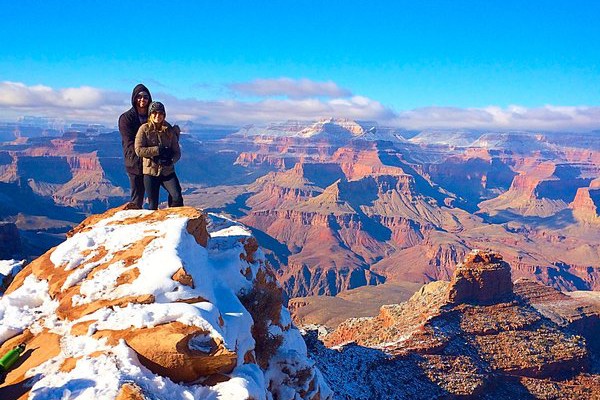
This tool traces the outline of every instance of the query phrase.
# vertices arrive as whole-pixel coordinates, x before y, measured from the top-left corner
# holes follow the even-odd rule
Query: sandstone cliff
[[[575,215],[578,219],[588,223],[599,224],[600,222],[600,177],[592,181],[589,187],[584,187],[578,188],[575,198],[569,205]]]
[[[515,176],[509,189],[496,198],[485,201],[479,204],[481,211],[494,214],[504,210],[512,212],[518,215],[527,216],[548,217],[568,208],[569,204],[574,201],[578,189],[588,186],[598,171],[596,166],[585,164],[564,164],[557,161],[543,161],[530,156],[519,171],[519,175]]]
[[[600,333],[600,308],[597,302],[567,296],[555,290],[530,281],[511,282],[509,265],[496,253],[473,251],[457,269],[451,282],[435,282],[425,285],[405,303],[383,306],[377,316],[347,320],[324,338],[325,345],[336,349],[325,348],[313,336],[309,347],[335,388],[340,385],[337,395],[360,399],[379,398],[399,399],[406,398],[446,398],[456,396],[473,396],[477,398],[592,398],[600,393],[600,377],[597,373],[597,339]],[[344,385],[350,375],[353,384]],[[385,380],[386,385],[370,383]],[[338,363],[344,365],[344,369],[334,367]]]
[[[534,278],[557,288],[569,290],[598,288],[598,234],[590,223],[584,230],[570,214],[567,203],[575,194],[576,185],[588,184],[595,165],[588,163],[573,164],[542,161],[534,156],[515,158],[508,152],[473,150],[463,157],[447,158],[444,163],[424,165],[409,161],[409,151],[381,143],[360,142],[338,148],[328,161],[305,160],[286,171],[272,172],[249,185],[242,221],[266,234],[270,241],[264,241],[279,273],[278,278],[291,297],[337,293],[360,285],[387,282],[423,282],[450,278],[457,263],[473,248],[490,248],[502,253],[511,266],[514,277]],[[503,191],[507,192],[481,205],[490,207],[498,214],[472,214],[469,210],[477,205],[475,198],[496,196]],[[587,219],[594,211],[591,198],[582,196],[580,201],[573,203],[573,209]],[[535,213],[530,216],[517,203],[526,198]],[[467,204],[445,190],[450,189],[471,199]],[[516,203],[501,203],[513,195]]]
[[[600,231],[598,227],[598,180],[600,161],[596,135],[590,134],[546,134],[519,132],[428,131],[416,136],[412,143],[397,136],[399,132],[374,125],[328,118],[315,124],[293,121],[261,129],[249,126],[230,136],[182,134],[181,144],[185,151],[177,169],[185,190],[186,203],[235,216],[253,228],[289,295],[335,294],[358,285],[386,282],[422,283],[439,279],[449,280],[457,263],[473,248],[489,248],[501,253],[511,266],[514,278],[530,277],[561,290],[600,289]],[[0,217],[12,222],[18,213],[77,223],[89,212],[99,212],[127,200],[128,184],[123,168],[120,135],[116,132],[101,134],[67,134],[62,137],[22,138],[9,143],[0,143],[0,198],[4,199]],[[22,232],[26,256],[41,254],[61,240],[41,225]],[[30,250],[33,236],[37,246]],[[403,132],[411,137],[418,132]]]
[[[0,386],[0,398],[47,399],[51,398],[94,399],[188,398],[285,399],[326,399],[332,395],[314,363],[307,358],[305,344],[282,304],[283,296],[256,241],[243,226],[216,215],[205,215],[191,207],[155,211],[112,209],[101,215],[93,215],[73,230],[66,241],[26,266],[14,279],[0,300],[0,355],[20,343],[25,343],[28,349]]]

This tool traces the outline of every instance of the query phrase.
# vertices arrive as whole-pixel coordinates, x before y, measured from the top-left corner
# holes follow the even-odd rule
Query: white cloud
[[[361,96],[327,99],[302,97],[283,99],[268,98],[260,101],[245,101],[230,99],[211,101],[204,101],[192,99],[182,99],[163,93],[153,91],[153,98],[165,102],[168,118],[174,121],[193,120],[210,123],[242,124],[257,123],[295,119],[313,120],[328,117],[340,117],[375,120],[392,118],[395,114],[378,102]],[[119,115],[130,107],[130,94],[123,92],[113,92],[85,86],[77,88],[55,89],[45,86],[28,86],[22,83],[10,82],[0,82],[0,109],[4,117],[17,117],[23,115],[40,115],[68,120],[78,120],[103,123],[113,126],[116,122]]]
[[[330,117],[377,121],[381,124],[414,129],[441,128],[510,129],[568,131],[600,129],[600,107],[547,105],[542,107],[530,108],[514,105],[503,108],[495,106],[480,108],[426,107],[396,112],[377,101],[363,96],[342,96],[330,98],[314,97],[267,98],[259,101],[244,101],[236,99],[227,99],[211,101],[178,98],[168,94],[153,91],[153,97],[166,104],[168,120],[175,122],[190,120],[200,122],[238,125],[284,121],[289,119],[314,120]],[[57,89],[42,85],[28,86],[23,83],[0,81],[0,115],[2,119],[12,119],[24,115],[32,115],[54,117],[69,121],[85,121],[102,123],[108,126],[115,126],[119,115],[130,107],[130,92],[113,92],[87,86]]]
[[[242,94],[262,97],[277,96],[285,96],[294,99],[317,97],[346,97],[351,96],[351,92],[347,89],[341,88],[334,82],[330,81],[323,82],[319,82],[308,79],[294,79],[283,77],[272,79],[257,79],[250,82],[235,83],[228,85],[230,89]]]
[[[174,98],[165,99],[168,115],[177,118],[196,116],[192,119],[202,122],[240,124],[274,122],[291,119],[306,120],[313,120],[330,117],[335,117],[356,119],[383,120],[393,118],[394,113],[376,101],[363,98],[352,97],[347,99],[332,99],[328,101],[320,99],[268,99],[256,102],[250,102],[233,100],[213,101],[181,100]]]
[[[120,110],[125,109],[130,101],[130,96],[122,93],[108,91],[86,86],[75,88],[54,89],[43,85],[28,86],[22,83],[5,81],[0,83],[0,109],[4,116],[14,117],[26,114],[41,115],[66,119],[83,120],[98,122],[107,120],[107,113],[113,114]]]
[[[15,108],[23,107],[27,108],[56,107],[62,108],[66,107],[81,108],[94,108],[105,105],[106,101],[116,101],[115,97],[111,96],[109,92],[87,86],[83,86],[78,88],[54,89],[43,85],[27,86],[22,83],[6,81],[0,83],[0,107]]]
[[[504,108],[493,106],[478,108],[432,107],[426,107],[398,113],[397,117],[390,121],[390,124],[412,129],[441,128],[505,129],[540,130],[554,131],[571,130],[591,130],[600,128],[600,107],[578,106],[557,106],[547,105],[542,107],[530,108],[514,105]]]

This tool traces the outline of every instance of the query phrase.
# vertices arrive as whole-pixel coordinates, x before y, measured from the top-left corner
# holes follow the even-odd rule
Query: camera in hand
[[[164,166],[169,166],[173,164],[173,159],[174,153],[172,149],[170,147],[160,146],[159,149],[159,154],[156,158],[156,161],[159,165]]]

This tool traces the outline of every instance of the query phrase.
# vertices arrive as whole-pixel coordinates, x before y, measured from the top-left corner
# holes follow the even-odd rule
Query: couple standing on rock
[[[166,120],[166,111],[164,105],[159,102],[152,102],[150,91],[142,84],[137,84],[133,90],[131,101],[133,107],[121,115],[119,119],[119,130],[121,134],[126,168],[131,188],[131,199],[127,208],[132,209],[142,209],[145,191],[149,204],[149,209],[154,210],[158,209],[160,185],[169,192],[168,207],[183,207],[183,200],[181,187],[175,172],[174,165],[179,159],[181,155],[179,144],[180,129],[177,125],[171,126]]]

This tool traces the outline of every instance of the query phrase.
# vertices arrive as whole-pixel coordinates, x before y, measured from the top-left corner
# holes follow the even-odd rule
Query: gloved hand
[[[159,149],[158,163],[161,165],[165,166],[169,166],[173,164],[173,160],[174,152],[170,147],[162,146],[160,146]]]
[[[173,159],[171,158],[159,158],[158,160],[158,164],[162,166],[169,166],[173,164]]]
[[[165,146],[160,146],[159,149],[159,157],[162,158],[169,158],[169,159],[173,158],[174,152],[172,148]]]

